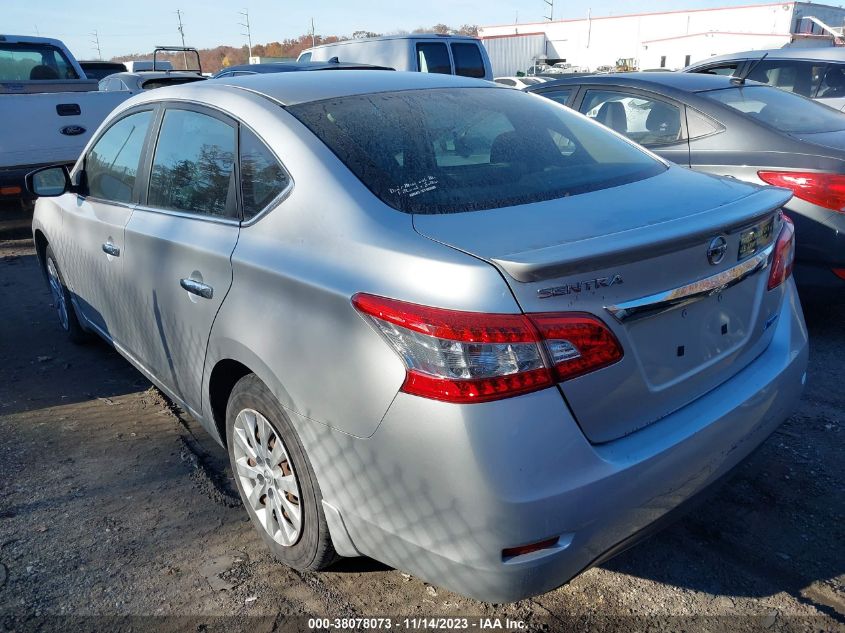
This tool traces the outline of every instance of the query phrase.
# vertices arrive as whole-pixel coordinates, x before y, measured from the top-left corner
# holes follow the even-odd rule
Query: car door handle
[[[120,248],[115,245],[111,242],[107,242],[102,244],[102,251],[108,255],[116,257],[120,257]]]
[[[211,299],[213,296],[213,288],[208,285],[190,278],[183,278],[180,281],[180,286],[188,292],[206,299]]]

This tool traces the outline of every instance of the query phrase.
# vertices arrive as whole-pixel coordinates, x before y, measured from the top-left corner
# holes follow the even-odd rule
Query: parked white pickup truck
[[[88,80],[80,66],[61,41],[53,39],[0,34],[0,200],[26,200],[29,196],[24,185],[24,175],[41,166],[55,164],[71,164],[75,162],[88,140],[109,112],[130,95],[125,92],[99,92],[97,80]]]

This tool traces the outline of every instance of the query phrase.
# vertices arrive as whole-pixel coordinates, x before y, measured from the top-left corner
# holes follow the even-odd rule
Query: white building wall
[[[761,5],[616,16],[514,25],[485,26],[479,29],[479,35],[483,38],[521,33],[543,32],[548,40],[547,53],[549,57],[564,58],[575,65],[586,66],[592,69],[602,65],[612,65],[620,58],[634,58],[643,67],[659,66],[659,58],[665,54],[668,67],[682,67],[685,56],[689,54],[693,62],[713,55],[749,49],[776,48],[790,43],[796,22],[796,12],[813,15],[827,22],[824,15],[836,25],[841,25],[845,19],[845,9],[809,3],[781,2]],[[819,45],[830,44],[830,39],[820,38]],[[718,37],[703,37],[714,32],[720,33]],[[527,58],[523,64],[527,68],[531,60]],[[680,42],[670,38],[687,38]],[[669,57],[676,61],[669,64]]]

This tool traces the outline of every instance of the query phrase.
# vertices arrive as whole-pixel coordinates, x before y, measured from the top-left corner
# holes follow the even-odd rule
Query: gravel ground
[[[495,631],[497,626],[532,630],[671,631],[845,631],[845,391],[841,385],[845,348],[845,299],[805,305],[812,347],[808,385],[798,411],[709,500],[669,529],[551,593],[510,605],[493,605],[466,599],[368,559],[345,560],[324,573],[298,573],[270,558],[234,493],[225,453],[193,422],[176,409],[131,366],[103,343],[75,347],[62,338],[29,240],[8,238],[0,244],[0,630],[308,630],[308,617],[391,616],[396,624],[401,617],[470,616],[469,627]]]

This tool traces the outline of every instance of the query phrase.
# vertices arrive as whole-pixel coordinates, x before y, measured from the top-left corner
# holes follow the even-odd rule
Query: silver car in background
[[[96,331],[226,446],[246,509],[271,551],[298,569],[322,569],[340,556],[367,555],[435,583],[484,600],[506,602],[550,590],[631,544],[679,506],[736,466],[792,412],[805,382],[807,335],[791,272],[794,251],[792,225],[781,209],[790,192],[692,172],[669,164],[593,121],[549,100],[472,79],[429,74],[350,70],[342,73],[286,73],[225,79],[153,91],[131,98],[103,124],[70,174],[57,167],[30,174],[29,186],[40,195],[33,223],[34,237],[62,326],[76,341]]]

